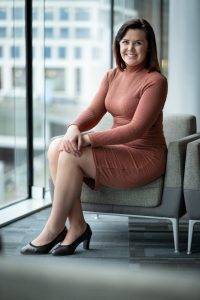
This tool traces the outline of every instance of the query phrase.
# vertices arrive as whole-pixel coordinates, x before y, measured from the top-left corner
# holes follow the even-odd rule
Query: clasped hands
[[[69,126],[67,131],[62,139],[61,144],[59,150],[61,151],[65,151],[69,153],[71,153],[75,156],[80,156],[82,148],[91,145],[90,139],[88,134],[82,134],[79,129],[77,125],[72,125],[70,126]]]

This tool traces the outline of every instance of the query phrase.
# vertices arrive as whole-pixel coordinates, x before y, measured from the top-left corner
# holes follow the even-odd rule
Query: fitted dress
[[[147,69],[140,67],[130,67],[122,71],[116,68],[110,70],[106,73],[94,98],[88,108],[84,111],[74,120],[73,124],[76,124],[81,132],[88,131],[98,124],[98,123],[107,112],[111,114],[113,119],[112,127],[102,131],[98,131],[89,133],[92,151],[96,168],[96,176],[95,180],[90,180],[86,179],[85,181],[91,188],[96,189],[100,186],[106,186],[116,188],[122,188],[137,187],[149,183],[159,177],[164,173],[166,161],[166,145],[163,130],[163,116],[162,112],[167,94],[167,79],[157,71],[149,72]]]

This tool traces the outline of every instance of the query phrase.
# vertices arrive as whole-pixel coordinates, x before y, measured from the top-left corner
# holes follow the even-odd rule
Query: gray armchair
[[[172,222],[174,240],[175,252],[179,252],[178,239],[178,220],[185,212],[185,208],[183,196],[183,183],[185,160],[186,148],[188,143],[200,137],[196,132],[196,117],[189,115],[166,115],[164,118],[164,130],[168,148],[168,154],[167,158],[166,171],[164,175],[156,180],[142,187],[125,189],[115,189],[106,187],[102,187],[95,191],[91,190],[86,184],[83,184],[81,198],[83,210],[92,212],[120,214],[124,215],[151,218],[165,219]],[[50,191],[53,199],[53,191],[54,187],[50,179]]]
[[[197,140],[192,142],[188,144],[187,148],[186,157],[185,169],[184,182],[184,194],[186,207],[187,215],[189,219],[188,238],[188,241],[187,254],[191,253],[192,238],[193,234],[193,230],[195,223],[196,223],[200,222],[200,139]]]

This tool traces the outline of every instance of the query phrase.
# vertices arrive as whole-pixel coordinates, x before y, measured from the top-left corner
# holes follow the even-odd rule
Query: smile
[[[132,58],[137,56],[134,54],[128,54],[127,52],[126,56]]]

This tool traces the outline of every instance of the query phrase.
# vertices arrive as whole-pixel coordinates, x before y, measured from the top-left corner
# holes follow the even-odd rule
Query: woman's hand
[[[79,156],[81,151],[82,145],[82,136],[79,129],[77,125],[70,125],[68,128],[68,129],[62,140],[60,148],[60,151],[66,151],[66,152],[74,154],[76,157],[77,155]]]

